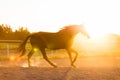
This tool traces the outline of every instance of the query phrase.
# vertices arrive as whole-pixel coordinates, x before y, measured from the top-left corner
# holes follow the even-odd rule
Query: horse
[[[84,35],[89,38],[90,37],[85,28],[83,25],[67,25],[69,26],[64,26],[62,29],[57,32],[39,32],[33,33],[27,36],[26,38],[19,47],[19,50],[21,53],[19,57],[23,57],[21,56],[25,55],[25,46],[28,40],[30,40],[30,41],[32,48],[30,52],[29,52],[27,56],[28,56],[28,65],[30,68],[31,64],[30,59],[35,51],[33,50],[36,48],[38,48],[41,52],[43,57],[51,66],[56,67],[57,67],[56,65],[49,60],[47,56],[46,51],[45,49],[56,50],[61,49],[65,49],[67,51],[71,64],[71,66],[75,67],[74,62],[76,61],[78,54],[78,52],[73,49],[72,46],[75,35],[79,34],[77,33],[82,33]],[[75,55],[73,59],[72,58],[72,54],[70,53],[74,53]]]

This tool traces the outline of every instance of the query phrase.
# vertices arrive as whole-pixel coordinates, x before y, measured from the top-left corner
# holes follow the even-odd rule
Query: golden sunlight
[[[39,50],[36,48],[33,49],[35,53],[36,52]]]
[[[104,24],[106,23],[100,24],[99,23],[97,24],[98,23],[94,24],[92,22],[88,21],[87,20],[85,24],[84,24],[87,30],[91,37],[92,38],[99,38],[105,36],[107,34],[113,34],[111,33],[116,34],[120,34],[120,33],[119,29],[118,29],[114,27],[112,27],[114,26],[109,24],[109,25]]]
[[[13,61],[17,58],[13,55],[12,55],[9,57],[10,61]]]
[[[91,37],[90,39],[86,39],[85,37],[81,35],[77,35],[75,39],[75,42],[73,46],[79,51],[85,53],[81,55],[86,56],[112,56],[119,55],[119,46],[118,48],[119,44],[118,46],[119,42],[119,38],[120,36],[118,34],[108,33],[107,35],[107,31],[105,34],[105,31],[101,32],[100,31],[96,29],[97,30],[87,28],[88,32],[89,33]]]
[[[96,27],[88,26],[86,26],[88,33],[91,37],[92,38],[98,38],[105,35],[107,32],[106,30],[101,30]]]

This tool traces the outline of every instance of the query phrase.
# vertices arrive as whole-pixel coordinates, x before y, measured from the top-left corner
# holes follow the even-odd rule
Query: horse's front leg
[[[72,52],[75,53],[75,56],[72,62],[74,65],[74,63],[76,60],[78,56],[77,50],[76,52],[74,49],[71,49]]]
[[[76,61],[78,54],[75,50],[71,49],[70,49],[68,50],[67,51],[71,62],[71,66],[76,67],[74,64],[75,60]],[[72,55],[71,52],[74,52],[75,54],[74,60],[73,58],[72,60]]]
[[[72,60],[72,55],[70,50],[67,50],[69,57],[71,63],[71,67],[73,65]]]
[[[45,49],[42,49],[41,51],[44,59],[51,65],[56,68],[57,66],[49,60],[46,54]]]

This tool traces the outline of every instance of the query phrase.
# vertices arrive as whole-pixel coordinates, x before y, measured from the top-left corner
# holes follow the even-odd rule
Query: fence
[[[0,46],[3,47],[4,45],[4,49],[1,49],[0,51],[5,51],[9,56],[10,52],[10,46],[14,44],[17,45],[15,44],[19,44],[23,42],[20,40],[0,40],[0,44],[2,44]],[[4,43],[4,44],[3,45],[3,43]]]

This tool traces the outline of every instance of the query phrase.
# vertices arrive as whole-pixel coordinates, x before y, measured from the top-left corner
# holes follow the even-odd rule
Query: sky
[[[32,32],[39,31],[58,31],[61,27],[72,24],[84,24],[86,28],[91,34],[96,35],[94,34],[98,35],[106,33],[115,33],[120,34],[120,28],[119,30],[120,24],[120,1],[118,0],[0,0],[0,24],[10,24],[13,29],[17,29],[21,26],[26,27]]]

